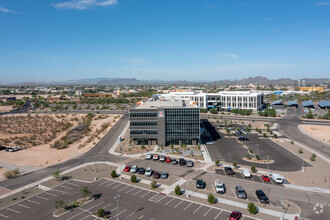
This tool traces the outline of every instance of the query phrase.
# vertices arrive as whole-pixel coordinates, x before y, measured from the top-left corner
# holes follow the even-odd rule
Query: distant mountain
[[[96,83],[98,85],[137,85],[142,84],[142,81],[140,81],[135,78],[117,78],[113,79],[105,79],[101,80]]]
[[[298,82],[299,81],[288,78],[272,79],[270,79],[266,78],[268,77],[257,76],[255,77],[244,78],[240,80],[221,80],[213,82],[219,85],[239,84],[246,85],[250,84],[261,85],[271,85],[269,84],[284,85],[297,84]]]

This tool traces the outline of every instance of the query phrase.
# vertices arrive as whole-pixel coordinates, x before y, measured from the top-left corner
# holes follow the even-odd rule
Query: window
[[[158,131],[156,130],[130,130],[130,134],[133,135],[157,135],[158,133]]]
[[[157,117],[157,113],[149,112],[131,112],[130,115],[131,118],[138,118],[153,117]]]
[[[157,124],[157,121],[131,121],[130,124],[130,126],[157,126],[158,122]]]

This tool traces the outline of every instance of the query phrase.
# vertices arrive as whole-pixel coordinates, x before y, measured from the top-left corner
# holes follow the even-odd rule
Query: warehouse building
[[[162,146],[187,144],[185,145],[196,145],[199,143],[200,135],[200,124],[199,109],[195,102],[188,100],[180,99],[164,100],[160,100],[156,97],[134,108],[130,109],[129,113],[130,129],[130,137],[136,145],[157,145]]]
[[[191,100],[195,102],[199,108],[215,108],[238,109],[249,109],[257,111],[262,110],[263,106],[263,93],[259,92],[247,91],[223,91],[225,92],[213,93],[209,93],[187,92],[171,92],[168,94],[160,94],[154,95],[164,100],[179,99],[187,99]]]

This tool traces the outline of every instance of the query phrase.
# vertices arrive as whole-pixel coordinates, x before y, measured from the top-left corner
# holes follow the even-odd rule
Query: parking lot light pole
[[[118,195],[113,198],[117,200],[117,220],[119,220],[118,211],[118,201],[120,197],[120,195]]]
[[[267,156],[267,168],[269,171],[269,156]]]
[[[258,148],[259,148],[259,144],[256,144],[257,148],[257,155],[259,155]]]

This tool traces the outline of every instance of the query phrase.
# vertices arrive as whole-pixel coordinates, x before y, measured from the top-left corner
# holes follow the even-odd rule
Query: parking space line
[[[9,219],[9,217],[1,214],[0,215],[1,216],[5,218]]]
[[[77,216],[82,214],[83,213],[85,212],[79,212],[79,213],[67,219],[68,220],[75,218]]]
[[[262,183],[266,183],[265,182],[259,175],[257,175],[260,179]]]
[[[82,220],[91,216],[90,214],[86,216],[85,217],[80,219],[81,220]]]
[[[58,187],[62,187],[63,188],[72,190],[73,188],[61,185]]]
[[[237,196],[232,187],[231,189],[237,199]]]
[[[121,184],[119,184],[116,186],[111,189],[114,189],[124,184],[119,183]]]
[[[117,182],[113,182],[109,184],[104,187],[106,188],[116,183]]]
[[[214,219],[218,219],[217,218],[223,211],[222,209]]]
[[[193,213],[194,214],[204,205],[200,205]]]
[[[242,219],[240,220],[242,220],[246,217],[244,216],[242,216]]]
[[[139,191],[133,194],[133,196],[134,196],[143,190],[141,188]]]
[[[37,197],[44,200],[48,200],[50,199],[39,196],[35,196]]]
[[[68,182],[67,184],[75,186],[79,186],[80,185]]]
[[[104,184],[110,182],[108,180],[104,180],[106,181],[98,185],[100,186]]]
[[[169,203],[175,199],[176,198],[173,198],[165,204],[165,206],[169,204]]]
[[[180,202],[175,206],[173,207],[175,208],[181,204],[184,200],[183,200]]]
[[[56,189],[52,189],[52,190],[57,191],[63,193],[67,193],[67,192]]]
[[[19,206],[29,209],[30,209],[32,208],[21,204],[16,204]]]
[[[58,196],[55,194],[53,194],[48,192],[44,192],[45,194],[50,195],[56,197]]]
[[[260,202],[256,195],[253,193],[254,196],[260,205]]]
[[[141,198],[142,198],[151,192],[152,191],[148,191],[148,192],[140,197]]]
[[[122,188],[119,190],[117,191],[119,192],[128,187],[130,186],[128,185],[126,185],[126,186]]]
[[[211,208],[203,215],[206,216],[207,215],[212,208]]]
[[[131,191],[137,188],[133,187],[133,188],[125,192],[127,193],[124,194],[127,194]]]
[[[240,176],[241,175],[242,179],[245,179],[243,175],[242,175],[243,174],[239,172]]]
[[[87,209],[86,210],[88,211],[104,203],[105,202],[101,202]]]
[[[269,204],[273,207],[274,207],[270,201]]]
[[[124,218],[124,220],[127,219],[134,214],[136,213],[134,212]]]
[[[127,211],[127,209],[125,209],[125,210],[119,213],[118,214],[118,215],[113,216],[113,220],[114,219],[118,216]]]
[[[39,204],[41,203],[30,200],[25,200],[28,201],[32,203],[38,204],[41,205]]]
[[[194,203],[190,203],[184,210],[185,210],[193,204]]]
[[[17,213],[22,213],[20,212],[10,208],[7,208],[7,210]]]
[[[112,205],[110,204],[109,204],[104,207],[102,208],[105,209],[110,206]]]
[[[143,215],[138,218],[140,220],[145,216]]]

